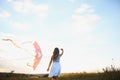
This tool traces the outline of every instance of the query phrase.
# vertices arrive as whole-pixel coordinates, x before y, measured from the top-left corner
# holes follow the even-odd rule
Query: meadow
[[[85,72],[83,73],[65,73],[61,74],[61,77],[60,75],[59,80],[120,80],[120,69],[115,69],[115,68],[111,66],[111,67],[104,68],[103,71],[104,72],[90,73]],[[41,76],[40,74],[33,74],[29,75],[31,74],[27,75],[29,74],[24,74],[10,73],[0,73],[0,80],[52,80],[46,76],[48,76],[48,74],[45,74]]]

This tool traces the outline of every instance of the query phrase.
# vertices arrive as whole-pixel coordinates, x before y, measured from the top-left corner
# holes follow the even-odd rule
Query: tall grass
[[[104,73],[102,74],[101,75],[101,79],[106,80],[120,80],[120,69],[119,68],[115,68],[112,64],[110,67],[103,68]]]

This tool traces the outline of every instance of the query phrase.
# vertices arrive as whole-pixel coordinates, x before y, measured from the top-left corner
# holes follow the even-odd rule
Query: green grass
[[[112,67],[107,68],[109,67],[103,69],[103,72],[93,73],[71,73],[61,74],[61,77],[60,75],[59,80],[120,80],[120,69],[115,69],[115,68],[111,66]],[[37,75],[28,75],[30,76],[23,74],[19,74],[11,73],[7,73],[7,75],[1,76],[0,74],[0,80],[52,80],[46,76],[48,75],[43,76],[45,77],[40,77]]]
[[[60,76],[59,79],[60,80],[120,80],[120,71],[116,72],[111,72],[97,73],[70,73],[68,74],[69,73]],[[15,74],[8,76],[0,77],[0,80],[50,80],[50,78],[46,77],[29,77],[19,74],[15,75],[17,74]]]

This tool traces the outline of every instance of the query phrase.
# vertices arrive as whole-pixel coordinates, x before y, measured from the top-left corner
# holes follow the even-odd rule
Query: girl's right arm
[[[51,57],[47,70],[48,72],[49,70],[49,69],[52,63],[52,57]]]

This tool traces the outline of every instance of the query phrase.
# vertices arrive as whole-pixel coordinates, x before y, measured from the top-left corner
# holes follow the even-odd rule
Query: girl
[[[52,56],[51,57],[47,70],[48,72],[51,65],[52,61],[53,62],[50,72],[48,76],[49,77],[53,78],[51,79],[54,80],[58,80],[58,76],[60,75],[61,67],[60,62],[60,58],[63,54],[64,50],[62,49],[60,49],[62,51],[60,55],[59,53],[59,49],[58,48],[55,48]]]

